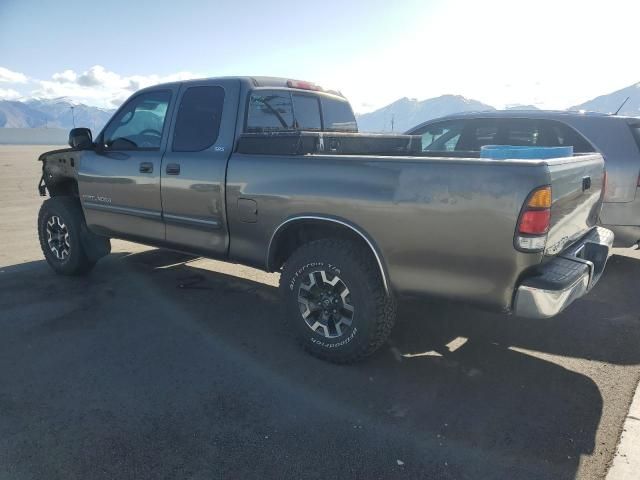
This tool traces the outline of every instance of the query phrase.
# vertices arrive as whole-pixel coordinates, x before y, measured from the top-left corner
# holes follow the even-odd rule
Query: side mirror
[[[85,150],[93,148],[93,143],[91,130],[87,128],[75,128],[70,131],[69,135],[69,139],[68,144],[74,149],[81,150]]]

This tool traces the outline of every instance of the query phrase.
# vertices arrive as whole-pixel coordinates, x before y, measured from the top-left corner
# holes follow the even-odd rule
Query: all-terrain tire
[[[335,363],[354,363],[372,354],[385,343],[395,323],[396,307],[394,299],[386,293],[378,267],[367,251],[354,242],[336,239],[321,239],[304,244],[295,251],[285,263],[280,280],[280,289],[283,300],[287,324],[305,350],[317,357]]]
[[[77,198],[64,196],[57,196],[44,201],[40,209],[38,217],[38,231],[41,248],[47,262],[56,273],[63,275],[83,275],[92,269],[96,262],[88,257],[81,238],[82,230],[86,228],[84,216]]]

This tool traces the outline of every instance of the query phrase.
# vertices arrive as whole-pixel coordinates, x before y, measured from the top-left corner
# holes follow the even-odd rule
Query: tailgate
[[[552,193],[551,221],[545,251],[545,255],[556,255],[596,225],[600,210],[602,198],[605,172],[603,157],[599,154],[579,154],[569,159],[548,160]]]

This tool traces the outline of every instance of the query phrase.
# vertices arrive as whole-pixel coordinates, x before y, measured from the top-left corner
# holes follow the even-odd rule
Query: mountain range
[[[0,128],[59,128],[67,130],[76,126],[90,127],[94,133],[100,130],[111,116],[115,110],[108,110],[82,104],[74,103],[70,98],[63,97],[52,99],[31,99],[24,101],[0,101]]]
[[[76,103],[65,97],[53,99],[31,99],[23,101],[0,101],[0,128],[59,128],[67,130],[75,125],[89,127],[95,133],[101,130],[114,111]],[[365,132],[394,132],[401,133],[418,124],[431,119],[459,112],[496,110],[493,106],[458,95],[445,95],[421,101],[405,97],[377,110],[357,116],[359,130]],[[619,115],[640,116],[640,82],[617,91],[597,97],[579,105],[573,106],[569,110],[582,110],[609,113],[616,112],[627,98],[629,99],[620,110]],[[537,109],[532,105],[513,105],[506,108],[512,110],[520,110]]]
[[[457,95],[444,95],[439,97],[420,101],[404,97],[386,106],[372,112],[357,116],[358,127],[360,131],[369,132],[403,132],[416,125],[427,120],[454,113],[470,111],[496,110],[492,106]]]
[[[369,113],[357,115],[359,130],[365,132],[404,132],[410,128],[428,120],[455,113],[470,111],[486,111],[495,110],[494,107],[475,100],[456,95],[444,95],[439,97],[421,101],[415,99],[403,98],[391,104]],[[619,115],[632,116],[640,116],[640,83],[638,83],[614,92],[597,97],[582,104],[574,106],[569,109],[577,111],[581,110],[605,113],[615,113],[628,96],[630,98],[620,111]],[[510,110],[537,110],[534,105],[512,105],[505,109]]]
[[[620,107],[619,115],[624,116],[640,116],[640,82],[627,87],[605,95],[599,96],[582,104],[571,107],[569,110],[579,110],[592,111],[604,113],[615,113]]]

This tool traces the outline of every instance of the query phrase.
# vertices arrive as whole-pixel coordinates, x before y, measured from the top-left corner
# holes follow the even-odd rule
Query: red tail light
[[[544,186],[536,189],[530,194],[521,212],[518,223],[515,241],[516,248],[523,251],[531,252],[544,250],[546,243],[546,235],[550,227],[551,214],[552,194],[550,186]]]
[[[544,210],[530,210],[523,213],[520,221],[519,232],[523,234],[538,235],[547,233],[549,228],[550,218],[550,212],[549,208]]]

